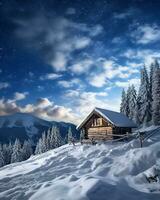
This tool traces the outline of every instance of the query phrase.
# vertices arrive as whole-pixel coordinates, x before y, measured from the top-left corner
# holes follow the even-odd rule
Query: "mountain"
[[[65,145],[42,154],[34,156],[25,161],[8,165],[0,168],[0,199],[12,199],[21,200],[25,199],[36,200],[84,200],[126,200],[140,200],[159,200],[160,194],[160,129],[157,129],[152,136],[144,142],[144,147],[140,149],[140,144],[139,139],[136,138],[129,142],[116,142],[112,143],[108,142],[104,144],[90,145],[80,145],[78,142],[75,146],[69,145]],[[147,177],[156,177],[157,182],[148,182]]]
[[[34,142],[36,142],[42,134],[43,132],[48,130],[50,127],[55,126],[59,127],[62,137],[65,138],[66,135],[68,130],[69,126],[71,126],[73,134],[77,137],[78,137],[78,130],[77,132],[76,127],[74,124],[62,122],[55,122],[57,121],[50,122],[39,118],[27,113],[16,113],[16,114],[4,116],[0,116],[0,141],[3,143],[8,143],[9,141],[13,141],[17,138],[19,138],[22,142],[27,139],[31,139]]]

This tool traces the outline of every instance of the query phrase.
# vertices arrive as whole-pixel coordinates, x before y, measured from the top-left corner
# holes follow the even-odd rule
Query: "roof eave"
[[[75,128],[78,130],[79,130],[89,118],[91,116],[93,116],[91,115],[95,112],[99,114],[107,120],[112,124],[114,125],[114,123],[101,112],[96,108],[94,108],[87,117],[85,117],[83,121]]]

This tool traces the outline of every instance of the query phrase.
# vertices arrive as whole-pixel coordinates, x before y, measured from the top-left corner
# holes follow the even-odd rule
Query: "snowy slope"
[[[77,144],[76,146],[66,145],[43,154],[31,157],[29,160],[19,163],[11,164],[0,169],[0,199],[7,200],[7,199],[18,200],[28,199],[33,200],[95,200],[145,200],[160,200],[160,182],[148,184],[145,176],[154,175],[155,168],[160,170],[160,133],[158,130],[152,137],[146,141],[144,149],[139,148],[140,145],[137,139],[127,143],[102,144],[94,146],[90,146]],[[158,171],[159,177],[160,179],[160,171]]]

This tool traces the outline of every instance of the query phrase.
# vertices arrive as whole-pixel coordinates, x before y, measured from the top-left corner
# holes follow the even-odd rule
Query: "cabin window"
[[[96,118],[94,119],[93,120],[92,124],[93,128],[95,126],[102,126],[102,118]]]

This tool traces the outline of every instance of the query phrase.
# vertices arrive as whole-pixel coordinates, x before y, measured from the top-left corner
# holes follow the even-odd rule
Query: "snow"
[[[29,160],[9,165],[0,169],[0,199],[6,199],[21,200],[25,199],[36,200],[98,200],[104,200],[108,199],[117,200],[122,200],[126,199],[135,200],[139,199],[146,200],[160,200],[160,182],[148,183],[146,176],[153,176],[156,170],[158,169],[159,177],[160,179],[160,132],[157,128],[157,132],[145,142],[145,147],[141,148],[138,138],[127,143],[123,142],[113,143],[98,144],[94,146],[76,144],[76,146],[66,145],[37,156],[32,156]]]
[[[82,122],[82,123],[77,126],[77,129],[80,129],[85,122],[89,119],[94,112],[98,113],[99,114],[104,117],[107,121],[109,121],[113,124],[118,127],[128,127],[133,128],[137,127],[135,123],[126,116],[124,114],[113,111],[100,108],[95,108]]]
[[[133,121],[128,118],[128,117],[121,113],[116,112],[104,109],[99,108],[95,108],[95,110],[101,114],[115,125],[118,127],[134,127],[132,128],[136,127],[136,126]]]

